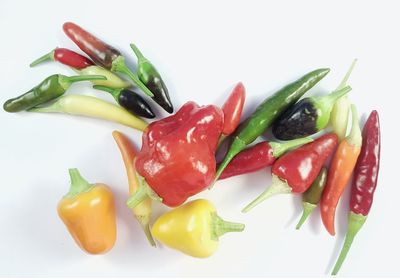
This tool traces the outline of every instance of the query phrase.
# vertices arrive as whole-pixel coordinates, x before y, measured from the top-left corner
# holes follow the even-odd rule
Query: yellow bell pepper
[[[172,248],[194,257],[203,258],[209,257],[217,250],[219,237],[228,232],[241,232],[244,228],[244,224],[228,222],[220,218],[217,214],[214,205],[208,201],[203,199],[199,199],[185,204],[166,213],[157,219],[152,228],[152,233],[154,237],[162,243]]]
[[[118,131],[113,131],[112,134],[120,150],[125,166],[128,178],[129,188],[129,195],[133,194],[138,190],[139,186],[137,175],[134,165],[134,161],[136,154],[134,146],[124,134]],[[136,218],[140,224],[149,242],[152,246],[156,245],[154,240],[151,234],[149,226],[150,219],[152,212],[152,200],[148,197],[143,200],[143,201],[133,208],[131,210]]]
[[[107,252],[113,247],[116,239],[116,222],[114,200],[113,194],[106,184],[90,184],[82,177],[77,169],[69,169],[71,181],[71,185],[69,193],[62,198],[58,205],[58,214],[68,229],[70,233],[78,245],[85,251],[91,254],[98,254]]]

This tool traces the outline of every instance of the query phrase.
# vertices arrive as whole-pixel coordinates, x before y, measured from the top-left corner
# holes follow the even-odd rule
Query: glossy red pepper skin
[[[144,177],[146,181],[151,188],[158,196],[162,198],[163,203],[171,207],[178,206],[185,202],[187,198],[196,194],[207,188],[214,181],[216,169],[215,153],[219,137],[221,133],[223,125],[223,114],[220,108],[213,105],[203,106],[199,106],[193,102],[188,102],[174,115],[152,123],[148,127],[144,133],[142,139],[142,148],[136,159],[135,165],[139,174]]]
[[[224,124],[222,132],[225,135],[229,135],[234,132],[238,125],[239,125],[242,112],[245,100],[246,93],[244,85],[240,81],[234,88],[222,108],[224,115]]]
[[[275,162],[276,158],[273,154],[273,150],[271,146],[268,142],[264,141],[257,144],[243,151],[234,158],[223,171],[219,179],[225,179],[230,177],[252,172],[259,170],[266,167],[271,166]]]
[[[332,153],[336,147],[338,142],[338,136],[332,133],[324,135],[314,141],[284,155],[275,162],[272,168],[272,173],[281,179],[286,181],[291,188],[293,193],[303,193],[307,190],[318,175],[322,167],[327,159]]]
[[[72,68],[81,69],[94,65],[94,64],[91,60],[86,57],[68,49],[64,48],[56,48],[53,55],[54,59],[55,60],[65,65],[72,67]]]
[[[118,57],[122,55],[118,50],[102,41],[85,30],[79,26],[71,22],[67,22],[63,24],[63,29],[66,35],[84,52],[91,57],[96,64],[100,65],[105,68],[110,70],[112,66],[112,62]]]
[[[378,178],[380,162],[380,145],[381,141],[380,136],[380,125],[378,111],[372,111],[365,124],[363,130],[363,141],[361,151],[356,164],[354,172],[350,202],[350,210],[356,214],[368,215],[373,201],[373,197],[376,187]]]

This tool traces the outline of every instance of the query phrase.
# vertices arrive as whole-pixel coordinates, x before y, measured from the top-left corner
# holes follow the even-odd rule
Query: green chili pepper
[[[240,127],[235,135],[228,151],[218,169],[215,180],[216,181],[222,173],[225,168],[231,160],[249,144],[253,142],[258,137],[274,122],[277,117],[285,111],[288,107],[296,102],[310,89],[329,73],[330,69],[318,69],[308,73],[294,82],[289,84],[281,89],[271,96],[264,100],[250,116]]]
[[[31,108],[49,101],[63,95],[72,83],[80,81],[97,80],[103,80],[107,79],[103,76],[97,75],[88,75],[72,76],[70,77],[59,74],[55,74],[48,77],[38,85],[26,93],[15,98],[10,99],[5,102],[3,106],[4,110],[8,112],[17,112],[30,109]]]
[[[173,106],[171,102],[167,88],[161,77],[159,73],[152,63],[148,59],[144,57],[140,50],[139,50],[135,44],[130,44],[131,47],[137,57],[138,61],[137,71],[137,75],[139,79],[154,95],[152,96],[153,100],[161,106],[165,110],[170,113],[174,112],[173,111]]]
[[[326,184],[327,175],[328,171],[327,171],[326,167],[323,167],[320,172],[319,174],[310,187],[303,195],[303,213],[295,229],[299,229],[311,213],[316,207],[321,197],[324,188]]]

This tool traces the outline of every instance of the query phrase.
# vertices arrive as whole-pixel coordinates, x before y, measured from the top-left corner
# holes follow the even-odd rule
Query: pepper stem
[[[341,89],[345,87],[352,72],[356,64],[357,60],[358,59],[354,59],[351,65],[343,79],[339,85],[336,90],[337,90]]]
[[[314,209],[315,209],[317,205],[307,202],[303,202],[303,213],[297,225],[296,224],[296,229],[299,230],[305,221],[309,216]]]
[[[350,145],[361,147],[360,146],[362,145],[362,141],[361,130],[359,125],[359,121],[357,109],[355,105],[353,104],[351,105],[352,119],[352,125],[350,133],[346,139]]]
[[[143,62],[145,60],[147,60],[136,45],[133,43],[131,43],[130,46],[133,51],[135,54],[138,60],[138,63]]]
[[[209,188],[210,189],[212,188],[214,184],[219,178],[224,170],[233,158],[246,147],[246,143],[244,141],[237,137],[235,137],[228,151],[218,169],[216,173],[216,176],[213,183]]]
[[[337,100],[351,91],[353,89],[349,86],[346,86],[342,88],[334,91],[328,95],[320,98],[326,98],[327,106],[331,108]]]
[[[93,88],[95,89],[104,91],[110,93],[114,98],[118,103],[118,98],[120,93],[122,89],[123,88],[119,89],[113,88],[101,85],[94,85]]]
[[[141,226],[144,233],[145,234],[148,241],[151,245],[155,247],[156,245],[156,243],[151,233],[150,226],[149,221],[150,223],[150,221],[149,217],[137,217],[137,219]]]
[[[338,259],[331,274],[332,275],[336,275],[339,271],[349,251],[353,241],[355,237],[365,222],[367,218],[368,217],[361,214],[357,214],[353,212],[350,212],[349,215],[348,225],[348,229],[346,235],[345,241]]]
[[[269,144],[271,147],[273,151],[273,156],[276,158],[280,157],[282,155],[290,149],[292,149],[305,144],[312,142],[314,140],[310,137],[304,137],[306,138],[301,138],[292,140],[282,143],[274,142],[270,142]]]
[[[135,193],[130,196],[126,203],[129,208],[134,208],[143,201],[146,197],[150,197],[153,200],[157,201],[162,202],[162,198],[157,195],[150,187],[142,176],[138,175],[137,174],[139,185]]]
[[[214,212],[211,217],[212,221],[211,226],[212,224],[211,231],[211,238],[214,240],[218,240],[220,236],[224,235],[225,233],[232,232],[241,232],[244,230],[245,226],[244,224],[226,221],[224,220],[220,217]]]
[[[246,213],[259,204],[270,197],[274,195],[281,194],[291,193],[292,189],[288,184],[287,182],[282,180],[277,176],[273,174],[272,177],[272,183],[270,187],[269,187],[260,195],[242,210],[243,213]]]
[[[37,59],[30,64],[29,66],[31,67],[35,67],[37,65],[42,63],[46,61],[50,61],[54,60],[55,49],[53,49],[53,50]]]
[[[104,76],[100,75],[83,75],[69,76],[59,75],[58,80],[59,83],[61,87],[65,90],[67,90],[71,85],[73,83],[81,81],[100,80],[106,80],[108,79]]]
[[[72,198],[73,198],[82,193],[89,191],[93,186],[94,185],[89,184],[80,174],[77,168],[71,168],[70,170],[69,168],[69,173],[71,181],[71,184],[69,192],[67,193],[65,197]]]
[[[125,62],[125,58],[123,56],[119,56],[112,62],[112,66],[111,71],[118,72],[128,75],[133,82],[146,94],[151,97],[154,97],[154,95],[138,78],[127,66]]]

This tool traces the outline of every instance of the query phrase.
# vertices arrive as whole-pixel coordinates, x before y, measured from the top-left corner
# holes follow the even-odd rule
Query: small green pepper
[[[158,104],[166,111],[169,113],[173,113],[173,106],[171,102],[167,88],[159,73],[152,63],[145,57],[143,55],[140,51],[135,44],[130,44],[131,47],[137,57],[138,61],[137,71],[137,75],[140,81],[152,92],[154,96],[152,96],[153,100]]]
[[[295,103],[310,89],[329,73],[330,69],[318,69],[308,73],[299,79],[289,84],[278,91],[274,94],[263,101],[244,123],[240,126],[233,139],[228,151],[218,169],[215,180],[217,180],[231,160],[248,145],[258,138],[287,108]]]
[[[24,94],[6,101],[3,106],[4,110],[8,112],[18,112],[32,108],[36,106],[44,103],[63,95],[72,83],[80,81],[97,80],[103,80],[107,79],[103,76],[97,75],[88,75],[72,76],[70,77],[59,74],[55,74],[48,77],[38,85],[30,90]]]
[[[318,203],[320,200],[323,190],[326,184],[328,170],[324,167],[323,167],[320,172],[319,174],[310,187],[303,195],[303,214],[296,227],[296,229],[299,229],[311,213],[316,207]]]

